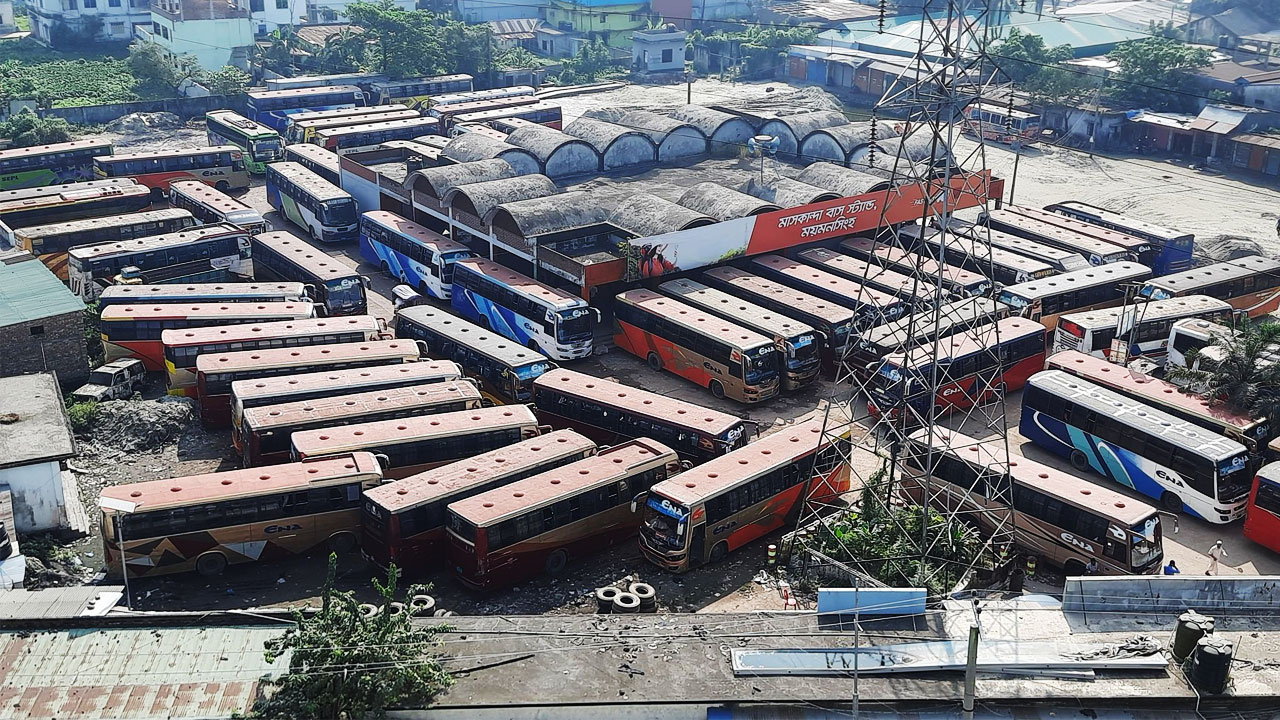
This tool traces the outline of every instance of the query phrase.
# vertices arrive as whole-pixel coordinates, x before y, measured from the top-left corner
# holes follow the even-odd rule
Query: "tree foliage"
[[[258,718],[323,718],[384,716],[387,709],[396,706],[423,707],[453,683],[453,677],[441,667],[440,656],[433,651],[439,644],[437,637],[447,626],[417,627],[407,612],[392,613],[399,571],[394,565],[389,569],[387,584],[372,581],[382,601],[381,610],[365,618],[353,593],[333,590],[338,558],[331,554],[319,612],[310,616],[294,609],[294,626],[282,636],[266,642],[266,660],[273,663],[289,652],[289,672],[272,682],[274,691],[254,709]],[[429,586],[412,586],[409,595],[428,593]]]
[[[214,95],[235,95],[242,94],[251,83],[251,78],[247,73],[233,66],[224,66],[223,68],[203,74],[200,83]]]
[[[465,73],[476,75],[487,74],[492,53],[491,37],[486,26],[471,25],[423,10],[401,10],[390,0],[375,2],[356,2],[347,7],[346,13],[351,22],[363,27],[369,40],[363,62],[365,69],[383,72],[394,78],[400,78],[449,73]]]
[[[21,112],[14,114],[8,119],[0,123],[0,137],[11,138],[14,147],[26,147],[71,141],[74,137],[71,125],[64,119],[55,117],[41,118],[28,108],[24,108]]]
[[[1024,32],[1017,28],[1012,28],[1007,36],[1002,39],[992,50],[994,62],[1007,77],[1016,83],[1023,83],[1043,71],[1057,69],[1051,66],[1073,58],[1073,48],[1066,44],[1051,48],[1047,47],[1041,36]]]
[[[155,41],[137,41],[130,46],[127,61],[128,67],[140,85],[166,89],[171,92],[175,90],[186,80],[199,80],[201,76],[201,69],[195,57],[190,55],[180,55],[171,63],[168,53]]]
[[[580,45],[577,53],[574,57],[565,59],[562,64],[564,69],[559,77],[560,82],[565,85],[595,81],[615,67],[608,48],[602,41],[597,41]]]
[[[701,44],[711,53],[720,57],[722,68],[736,66],[740,77],[759,78],[767,77],[784,65],[788,46],[799,44],[812,44],[817,36],[814,28],[797,26],[793,27],[752,25],[741,31],[727,32],[720,30],[704,36],[699,30],[691,34],[690,42],[695,45]]]
[[[1210,64],[1211,52],[1206,49],[1191,46],[1170,38],[1158,37],[1120,43],[1107,57],[1119,63],[1114,82],[1110,87],[1110,94],[1118,100],[1139,107],[1168,111],[1186,111],[1195,110],[1197,97],[1200,93],[1198,80],[1192,71]]]
[[[1172,365],[1165,371],[1169,379],[1194,388],[1211,403],[1224,405],[1232,411],[1260,418],[1268,418],[1273,425],[1280,420],[1280,365],[1274,361],[1275,345],[1280,342],[1280,323],[1267,322],[1240,327],[1233,335],[1223,337],[1215,336],[1209,347],[1218,347],[1221,358],[1212,363],[1202,362],[1200,371]]]
[[[513,47],[503,51],[494,58],[494,65],[496,69],[524,69],[544,66],[544,60],[524,47]]]

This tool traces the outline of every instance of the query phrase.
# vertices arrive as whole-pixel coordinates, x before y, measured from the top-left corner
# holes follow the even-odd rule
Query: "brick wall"
[[[53,371],[64,388],[73,389],[84,383],[90,369],[84,339],[83,319],[81,312],[73,312],[29,322],[0,327],[0,375],[9,376],[42,371]]]

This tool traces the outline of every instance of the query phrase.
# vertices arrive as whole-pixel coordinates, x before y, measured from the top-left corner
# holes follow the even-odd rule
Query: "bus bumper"
[[[588,357],[592,351],[592,344],[588,342],[569,345],[556,345],[555,350],[557,357],[553,359],[562,360],[574,360]]]
[[[672,573],[683,573],[689,569],[689,564],[686,560],[687,552],[667,554],[654,549],[641,536],[639,543],[642,553],[647,560],[662,569]]]

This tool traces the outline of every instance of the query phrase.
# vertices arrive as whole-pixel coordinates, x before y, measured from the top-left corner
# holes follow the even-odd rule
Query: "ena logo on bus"
[[[301,530],[302,526],[299,524],[291,524],[287,525],[272,525],[268,526],[263,530],[267,534],[277,534],[277,533]]]
[[[214,170],[203,170],[199,173],[204,177],[219,176],[224,176],[226,173],[222,170],[212,169]]]
[[[1059,535],[1067,543],[1087,552],[1092,553],[1096,552],[1092,544],[1078,538],[1072,534],[1067,532],[1064,532]]]

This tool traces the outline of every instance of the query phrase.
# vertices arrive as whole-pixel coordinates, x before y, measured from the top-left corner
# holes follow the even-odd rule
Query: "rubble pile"
[[[197,408],[195,402],[189,398],[165,395],[154,401],[130,400],[117,400],[100,403],[93,417],[88,434],[90,445],[128,453],[154,451],[177,439],[196,419]]]
[[[776,91],[763,96],[732,103],[725,103],[744,110],[774,110],[783,115],[825,110],[842,111],[844,106],[834,95],[818,87],[807,87],[793,90],[782,85]]]
[[[82,585],[93,572],[83,564],[75,550],[65,546],[51,535],[35,535],[22,540],[22,550],[26,560],[26,572],[24,580],[24,587],[31,590],[53,587],[64,587]]]
[[[124,135],[142,135],[151,133],[158,130],[172,130],[182,127],[184,123],[180,117],[175,114],[166,112],[139,112],[123,116],[107,124],[104,129],[108,132]]]
[[[1253,239],[1236,235],[1222,234],[1214,237],[1196,240],[1196,249],[1198,256],[1195,260],[1196,264],[1203,265],[1233,260],[1253,255],[1266,255],[1261,245]]]

